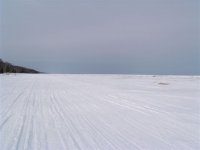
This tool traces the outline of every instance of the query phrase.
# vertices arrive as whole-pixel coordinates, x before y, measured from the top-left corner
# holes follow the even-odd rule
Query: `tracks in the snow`
[[[160,77],[140,76],[94,75],[25,75],[1,75],[0,78],[0,109],[0,149],[5,150],[53,150],[57,149],[62,150],[95,150],[93,149],[102,150],[122,150],[161,149],[198,149],[200,145],[199,138],[199,128],[200,124],[199,115],[199,96],[198,90],[200,81],[198,77],[194,78],[186,77]],[[161,86],[157,84],[163,80],[170,84],[166,86]]]

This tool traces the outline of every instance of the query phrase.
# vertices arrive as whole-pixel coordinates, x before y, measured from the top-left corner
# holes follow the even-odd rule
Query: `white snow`
[[[13,75],[15,74],[6,75],[0,75],[0,149],[3,150],[98,150],[196,150],[200,149],[200,76],[151,76],[117,75],[62,75],[56,74],[52,75],[44,74],[21,74]]]

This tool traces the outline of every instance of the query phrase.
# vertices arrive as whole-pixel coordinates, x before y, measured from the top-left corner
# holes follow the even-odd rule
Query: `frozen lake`
[[[190,76],[145,76],[123,75],[64,75],[54,74],[50,75],[46,74],[12,74],[8,75],[2,74],[0,77],[0,149],[3,150],[98,150],[196,150],[200,149],[200,77]]]

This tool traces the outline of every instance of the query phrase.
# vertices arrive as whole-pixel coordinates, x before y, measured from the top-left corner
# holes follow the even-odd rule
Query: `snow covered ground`
[[[104,150],[200,150],[200,77],[178,76],[143,76],[121,75],[53,75],[41,74],[37,75],[29,74],[6,75],[0,75],[0,149],[3,150]]]

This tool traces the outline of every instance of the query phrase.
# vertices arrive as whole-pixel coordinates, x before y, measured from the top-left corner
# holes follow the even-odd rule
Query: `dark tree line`
[[[31,69],[19,66],[12,65],[11,63],[5,62],[1,59],[0,60],[0,73],[40,73],[38,71]]]

